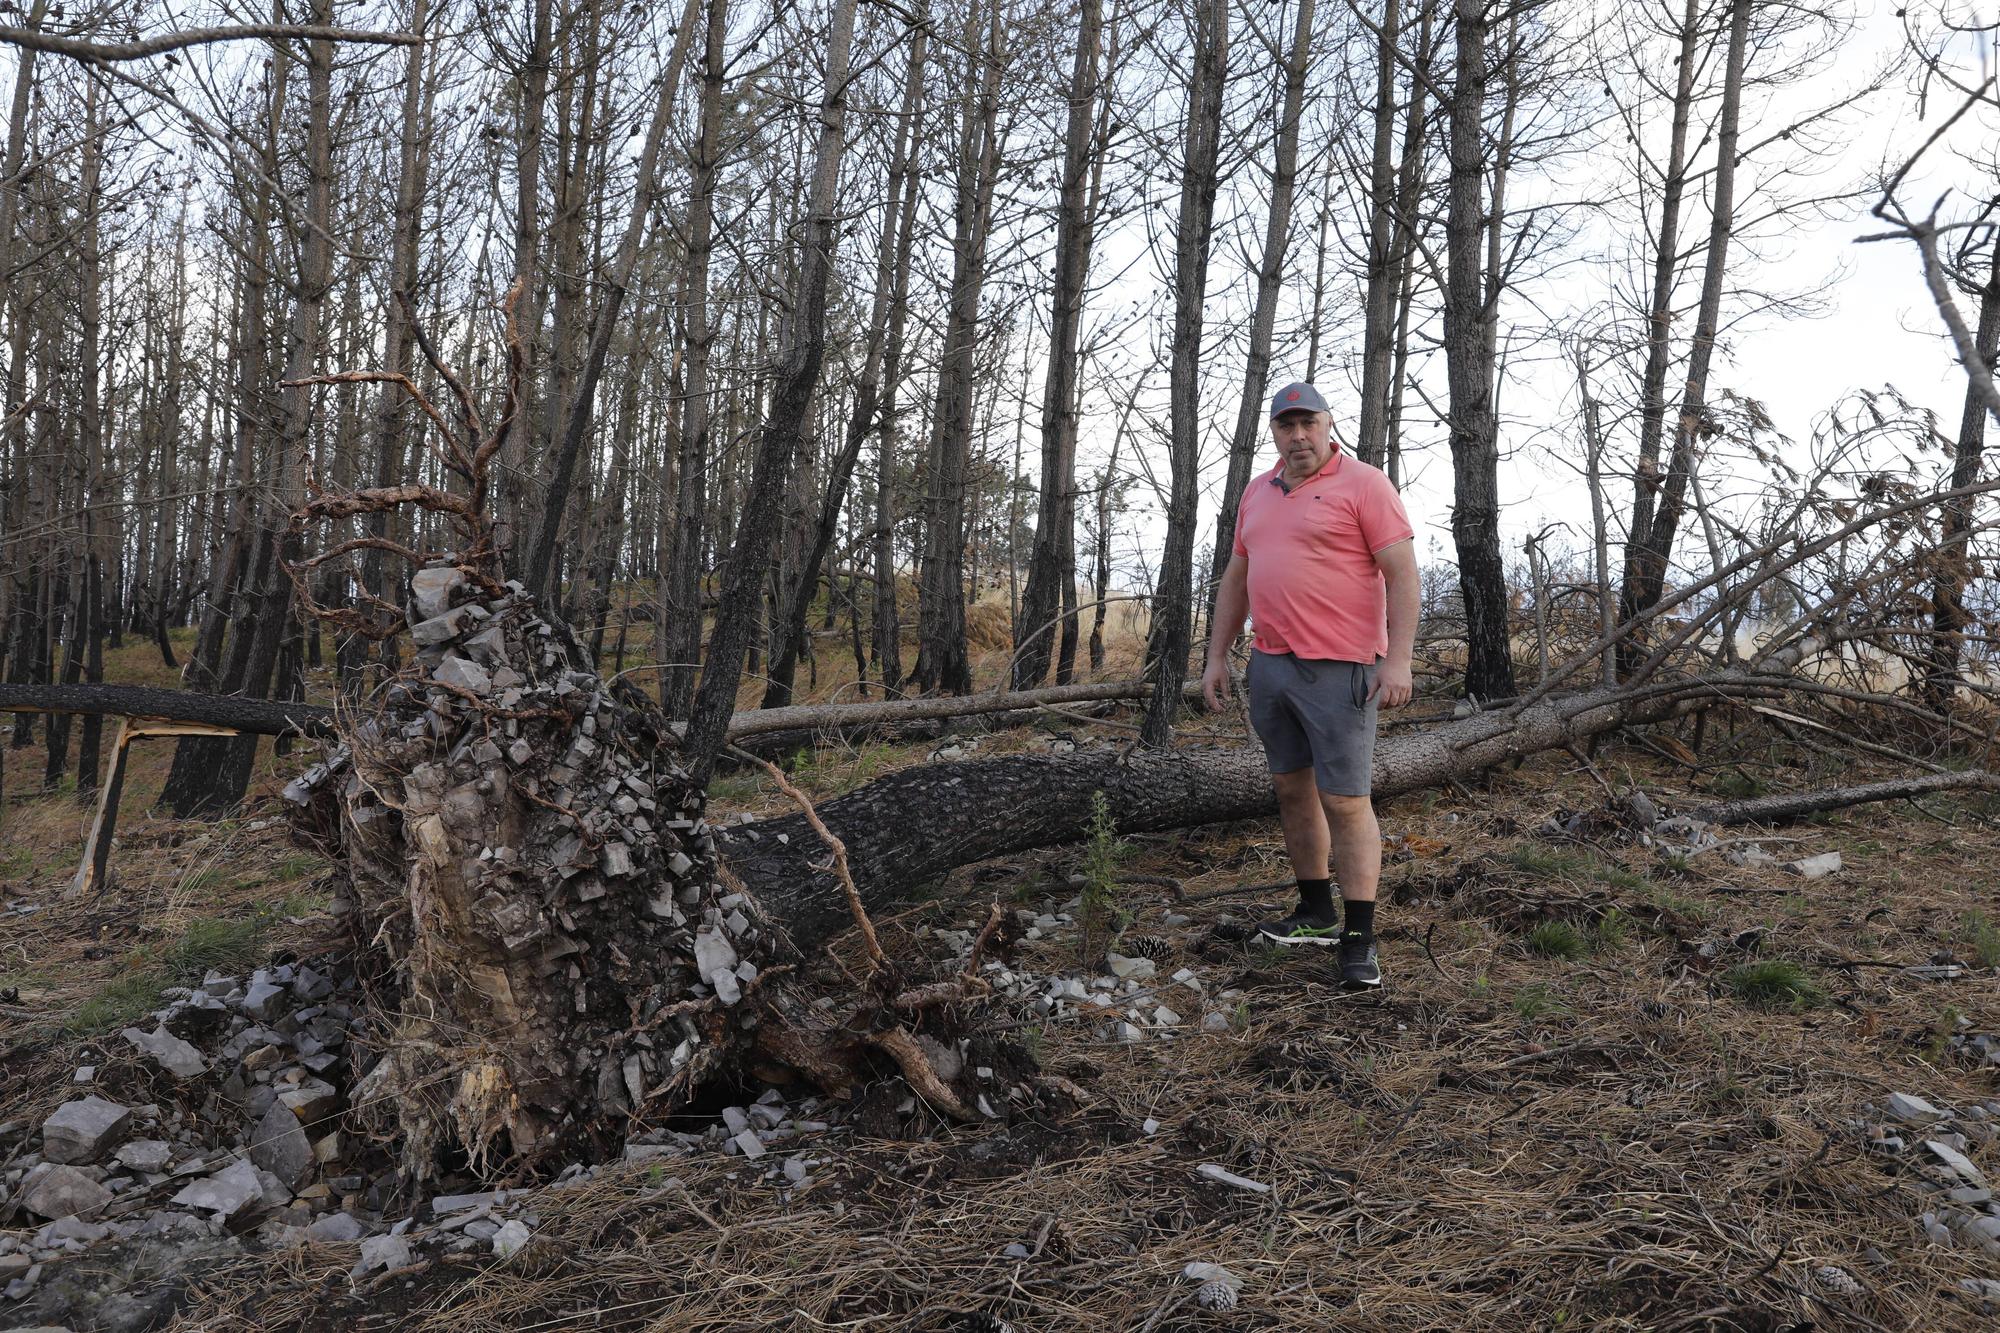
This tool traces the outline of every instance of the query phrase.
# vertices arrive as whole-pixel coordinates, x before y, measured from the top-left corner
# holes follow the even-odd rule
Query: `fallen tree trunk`
[[[890,775],[818,806],[819,818],[842,840],[867,907],[873,912],[905,903],[957,867],[1026,850],[1078,841],[1088,835],[1094,793],[1102,791],[1119,832],[1168,830],[1270,815],[1277,807],[1261,748],[1140,750],[931,763]],[[1658,722],[1735,697],[1759,697],[1777,691],[1770,678],[1739,673],[1638,691],[1603,690],[1563,699],[1547,699],[1520,711],[1484,713],[1420,732],[1381,738],[1375,752],[1374,793],[1388,797],[1473,778],[1486,769],[1537,752],[1569,746],[1620,727]],[[840,893],[826,869],[824,848],[802,816],[716,829],[718,850],[730,869],[800,946],[811,946],[844,927]]]
[[[1774,824],[1803,818],[1809,815],[1871,803],[1962,790],[2000,791],[2000,774],[1984,769],[1936,773],[1855,786],[1744,799],[1713,805],[1689,812],[1691,816],[1715,825]]]
[[[304,734],[315,737],[334,737],[338,730],[333,709],[315,705],[251,699],[161,688],[108,685],[31,685],[0,683],[0,711],[63,712],[201,724],[256,735]],[[1019,692],[920,698],[868,703],[807,705],[737,711],[727,728],[730,742],[782,732],[851,734],[860,729],[1001,713],[1024,712],[1068,704],[1138,700],[1150,693],[1150,682],[1117,680]],[[1198,693],[1198,681],[1185,684],[1184,693]]]

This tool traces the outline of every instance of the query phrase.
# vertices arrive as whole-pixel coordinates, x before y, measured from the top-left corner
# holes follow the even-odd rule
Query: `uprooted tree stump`
[[[950,1004],[982,993],[975,963],[959,978],[908,977],[871,943],[863,975],[806,980],[786,934],[719,862],[701,791],[678,763],[672,728],[643,693],[599,677],[568,627],[542,613],[521,584],[506,580],[486,509],[486,470],[512,420],[512,398],[494,430],[483,429],[469,395],[432,359],[459,401],[461,424],[453,427],[403,376],[340,375],[326,381],[388,378],[416,397],[441,437],[440,461],[465,484],[458,492],[411,485],[314,497],[294,518],[295,528],[414,505],[445,517],[460,547],[429,556],[378,536],[342,542],[292,569],[304,605],[347,631],[381,638],[408,628],[415,660],[359,703],[337,709],[333,753],[286,789],[297,831],[334,861],[339,882],[336,910],[346,917],[373,1005],[375,1059],[349,1092],[358,1125],[399,1143],[405,1178],[427,1178],[449,1148],[464,1151],[474,1168],[517,1175],[617,1151],[631,1126],[679,1111],[712,1078],[754,1066],[791,1070],[835,1093],[846,1089],[883,1055],[942,1113],[967,1118],[966,1101],[938,1077],[912,1025],[945,1025]],[[362,548],[385,549],[416,565],[409,606],[322,611],[310,602],[310,568]]]

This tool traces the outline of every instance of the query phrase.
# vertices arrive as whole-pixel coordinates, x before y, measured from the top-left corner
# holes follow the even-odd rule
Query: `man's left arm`
[[[1420,608],[1419,577],[1412,538],[1393,543],[1374,553],[1374,560],[1384,579],[1386,600],[1388,652],[1379,667],[1373,696],[1383,708],[1397,708],[1407,703],[1413,694],[1412,664],[1414,639]]]

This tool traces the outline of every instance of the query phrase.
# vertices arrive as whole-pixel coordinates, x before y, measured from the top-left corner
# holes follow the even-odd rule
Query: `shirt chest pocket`
[[[1317,548],[1332,550],[1351,550],[1363,544],[1364,539],[1358,517],[1351,505],[1329,496],[1306,497],[1312,509],[1309,527],[1312,544]]]

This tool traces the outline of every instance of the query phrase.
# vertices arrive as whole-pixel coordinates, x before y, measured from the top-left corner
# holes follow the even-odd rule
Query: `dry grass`
[[[805,1141],[813,1182],[790,1195],[722,1156],[617,1171],[541,1199],[539,1239],[511,1263],[443,1263],[361,1298],[348,1296],[349,1247],[257,1255],[205,1279],[176,1329],[949,1329],[981,1310],[1028,1330],[1355,1329],[1713,1329],[1973,1327],[1978,1318],[1951,1288],[2000,1269],[1966,1251],[1925,1247],[1914,1218],[1927,1204],[1904,1167],[1871,1151],[1852,1122],[1897,1089],[1963,1107],[1996,1095],[1995,1083],[1941,1041],[1962,1018],[1972,1031],[2000,1032],[1990,885],[2000,804],[1983,797],[1869,808],[1786,828],[1767,845],[1785,855],[1840,849],[1846,871],[1810,884],[1706,854],[1681,858],[1635,844],[1598,820],[1583,843],[1536,834],[1552,813],[1600,808],[1601,792],[1567,757],[1546,755],[1475,790],[1404,798],[1383,811],[1392,846],[1381,918],[1387,990],[1358,998],[1337,990],[1326,959],[1283,956],[1229,938],[1260,904],[1226,895],[1181,906],[1193,923],[1169,931],[1159,890],[1128,889],[1123,905],[1202,973],[1209,1000],[1168,986],[1161,997],[1191,1020],[1216,1007],[1232,1030],[1128,1047],[1094,1041],[1086,1026],[1006,1016],[1049,1069],[1084,1088],[1088,1104],[995,1129],[930,1124],[908,1141],[833,1134]],[[37,915],[5,919],[11,1037],[3,1118],[47,1110],[76,1045],[54,1029],[135,957],[168,960],[201,921],[241,916],[298,890],[278,830],[132,819],[119,857],[122,887],[86,908],[61,905],[78,812],[62,797],[12,804],[6,847],[36,863],[9,892],[45,904]],[[1859,775],[1746,730],[1729,743],[1711,734],[1698,777],[1633,749],[1598,752],[1598,770],[1684,807],[1750,786],[1849,783]],[[1262,823],[1135,839],[1130,871],[1173,874],[1193,897],[1283,875],[1277,827]],[[962,874],[933,916],[963,926],[989,898],[1059,907],[1073,849]],[[931,748],[874,746],[815,757],[798,778],[817,797],[924,758]],[[1179,1271],[1194,1259],[1225,1263],[1247,1283],[1235,1316],[1201,1313]],[[1770,1003],[1731,978],[1789,963],[1825,1003]],[[1980,969],[1941,983],[1862,963],[1919,963],[1946,949]],[[1205,1161],[1273,1185],[1269,1195],[1235,1194],[1194,1177]],[[1069,967],[1073,941],[1026,944],[1018,960],[1039,974]],[[253,944],[312,948],[315,928],[276,921]],[[1854,1273],[1865,1293],[1845,1298],[1815,1283],[1822,1263]],[[758,785],[719,789],[722,808],[769,801]],[[992,753],[1034,742],[1024,731],[981,741]],[[2000,1150],[1973,1143],[1971,1157],[1994,1171]],[[33,777],[15,755],[7,790]]]
[[[344,1301],[347,1250],[258,1257],[210,1280],[179,1328],[949,1329],[971,1310],[1000,1315],[1020,1329],[1721,1329],[1969,1327],[1973,1312],[1949,1291],[1959,1277],[1991,1275],[1991,1261],[1923,1246],[1914,1220],[1924,1196],[1849,1123],[1896,1089],[1963,1106],[1994,1095],[1993,1080],[1941,1049],[1935,1037],[1947,1006],[1984,1031],[2000,1030],[1993,972],[1936,984],[1841,960],[1923,962],[1939,949],[1976,947],[1965,922],[1984,907],[1983,871],[1999,848],[1985,800],[1864,811],[1787,830],[1801,852],[1840,848],[1849,871],[1809,885],[1704,854],[1684,863],[1597,830],[1594,847],[1532,835],[1556,809],[1594,809],[1595,789],[1564,760],[1542,759],[1470,796],[1409,798],[1384,812],[1394,838],[1382,917],[1389,990],[1357,998],[1335,988],[1327,959],[1281,956],[1222,938],[1259,905],[1222,896],[1186,906],[1192,925],[1166,931],[1157,890],[1127,890],[1141,930],[1166,936],[1225,1001],[1233,1030],[1129,1047],[1096,1042],[1082,1025],[1020,1023],[1049,1070],[1081,1084],[1092,1100],[1074,1112],[967,1131],[935,1123],[909,1142],[830,1134],[800,1145],[815,1162],[810,1187],[789,1195],[730,1157],[624,1169],[541,1200],[539,1241],[510,1264],[442,1264],[363,1300]],[[1132,870],[1179,874],[1191,895],[1274,878],[1283,855],[1274,828],[1256,825],[1141,839]],[[936,913],[963,925],[991,892],[1055,906],[1075,852],[1055,852],[982,879]],[[1825,1006],[1751,1005],[1731,989],[1732,968],[1788,959],[1828,994]],[[1179,1270],[1194,1259],[1224,1263],[1246,1280],[1243,1306],[1227,1321],[1197,1310]],[[1667,798],[1699,796],[1635,752],[1599,754]],[[1547,921],[1567,922],[1589,946],[1575,958],[1536,953],[1526,940]],[[1273,1185],[1271,1195],[1237,1194],[1194,1177],[1205,1161]],[[1067,941],[1027,944],[1019,961],[1038,973],[1067,965]],[[1848,1299],[1815,1283],[1819,1264],[1844,1267],[1866,1290]],[[1162,997],[1193,1019],[1205,1002],[1171,986]]]

